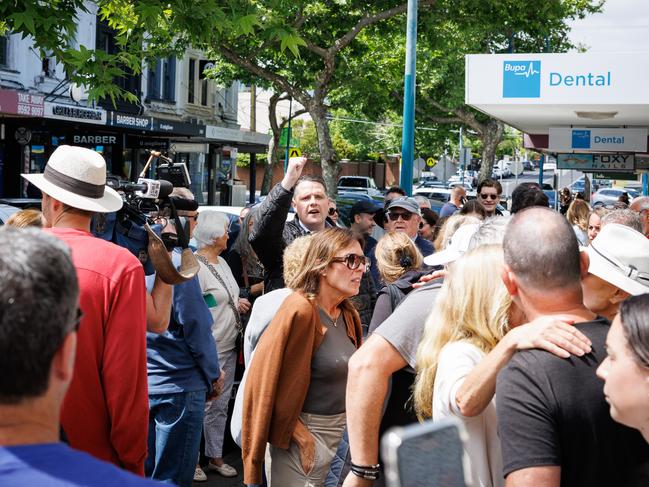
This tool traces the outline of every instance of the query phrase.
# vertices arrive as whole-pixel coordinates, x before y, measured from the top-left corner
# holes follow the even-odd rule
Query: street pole
[[[288,124],[287,137],[285,155],[285,160],[284,171],[286,172],[288,167],[289,153],[291,138],[291,132],[292,110],[292,96],[289,99],[289,113]]]
[[[461,183],[462,181],[462,186],[464,186],[464,182],[466,166],[466,158],[464,157],[463,142],[463,128],[464,127],[460,126],[459,135],[459,151],[461,162],[462,172]]]
[[[402,156],[401,163],[400,182],[407,195],[412,195],[413,166],[414,156],[414,133],[415,111],[415,88],[416,64],[417,9],[418,5],[417,0],[408,0],[407,13],[407,30],[406,53],[404,84],[403,131],[402,132]]]
[[[252,152],[251,151],[250,156],[249,181],[250,179],[249,190],[249,203],[254,204],[256,200],[256,153]],[[253,83],[250,88],[251,92],[250,127],[250,131],[254,133],[256,130],[256,85]]]

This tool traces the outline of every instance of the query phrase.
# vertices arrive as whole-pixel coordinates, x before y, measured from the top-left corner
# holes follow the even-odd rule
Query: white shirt
[[[215,340],[218,352],[220,354],[234,349],[236,345],[237,330],[235,314],[228,303],[228,294],[206,265],[199,260],[199,267],[198,277],[201,289],[208,305],[213,319],[212,334]],[[239,298],[239,287],[228,265],[224,259],[218,256],[218,263],[212,265],[226,285],[236,306]],[[211,306],[214,299],[216,305]],[[213,299],[209,299],[209,294]]]
[[[465,378],[478,363],[484,358],[485,354],[475,346],[465,341],[447,343],[441,350],[435,379],[432,409],[432,417],[434,421],[447,417],[456,417],[463,423],[467,433],[467,439],[464,443],[464,463],[469,466],[467,473],[467,486],[478,487],[504,486],[502,459],[500,443],[497,433],[497,422],[495,400],[495,396],[480,415],[473,417],[464,417],[459,410],[455,399],[457,393]]]

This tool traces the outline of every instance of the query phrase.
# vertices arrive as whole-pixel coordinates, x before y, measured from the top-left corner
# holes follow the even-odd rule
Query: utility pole
[[[417,16],[418,0],[408,0],[407,13],[407,30],[406,53],[404,84],[404,101],[403,116],[402,149],[400,180],[401,187],[405,190],[407,195],[412,195],[413,166],[414,156],[414,140],[416,69]]]
[[[286,172],[288,167],[289,153],[290,149],[291,137],[292,107],[292,96],[289,99],[289,107],[288,124],[286,144],[285,154],[285,158],[284,171]]]
[[[249,200],[249,204],[254,204],[256,200],[256,153],[252,152],[250,154],[250,165],[249,170],[250,182],[249,193],[250,191]],[[256,132],[256,86],[253,82],[250,87],[250,132]]]

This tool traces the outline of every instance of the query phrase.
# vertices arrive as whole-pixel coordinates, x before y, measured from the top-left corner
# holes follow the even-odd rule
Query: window
[[[163,60],[163,78],[162,95],[164,100],[170,102],[175,102],[175,80],[176,62],[176,58],[171,56]]]
[[[147,95],[148,99],[156,100],[160,99],[160,83],[161,67],[162,63],[160,59],[158,59],[154,65],[148,67]]]
[[[188,102],[193,104],[195,100],[194,96],[195,88],[196,59],[189,59],[188,88]]]
[[[208,105],[208,80],[204,78],[201,82],[201,105],[206,106]]]
[[[8,63],[8,35],[2,35],[4,36],[0,36],[0,66],[6,67]]]

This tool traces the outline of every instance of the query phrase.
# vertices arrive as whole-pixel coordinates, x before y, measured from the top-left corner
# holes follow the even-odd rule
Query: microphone
[[[199,205],[195,200],[177,197],[170,197],[169,199],[173,204],[177,211],[196,211]]]
[[[139,178],[137,183],[127,182],[111,179],[107,179],[107,185],[118,191],[122,191],[126,193],[135,193],[138,197],[150,199],[160,199],[165,198],[170,195],[173,190],[173,185],[169,181],[163,180],[154,180],[142,178]]]

